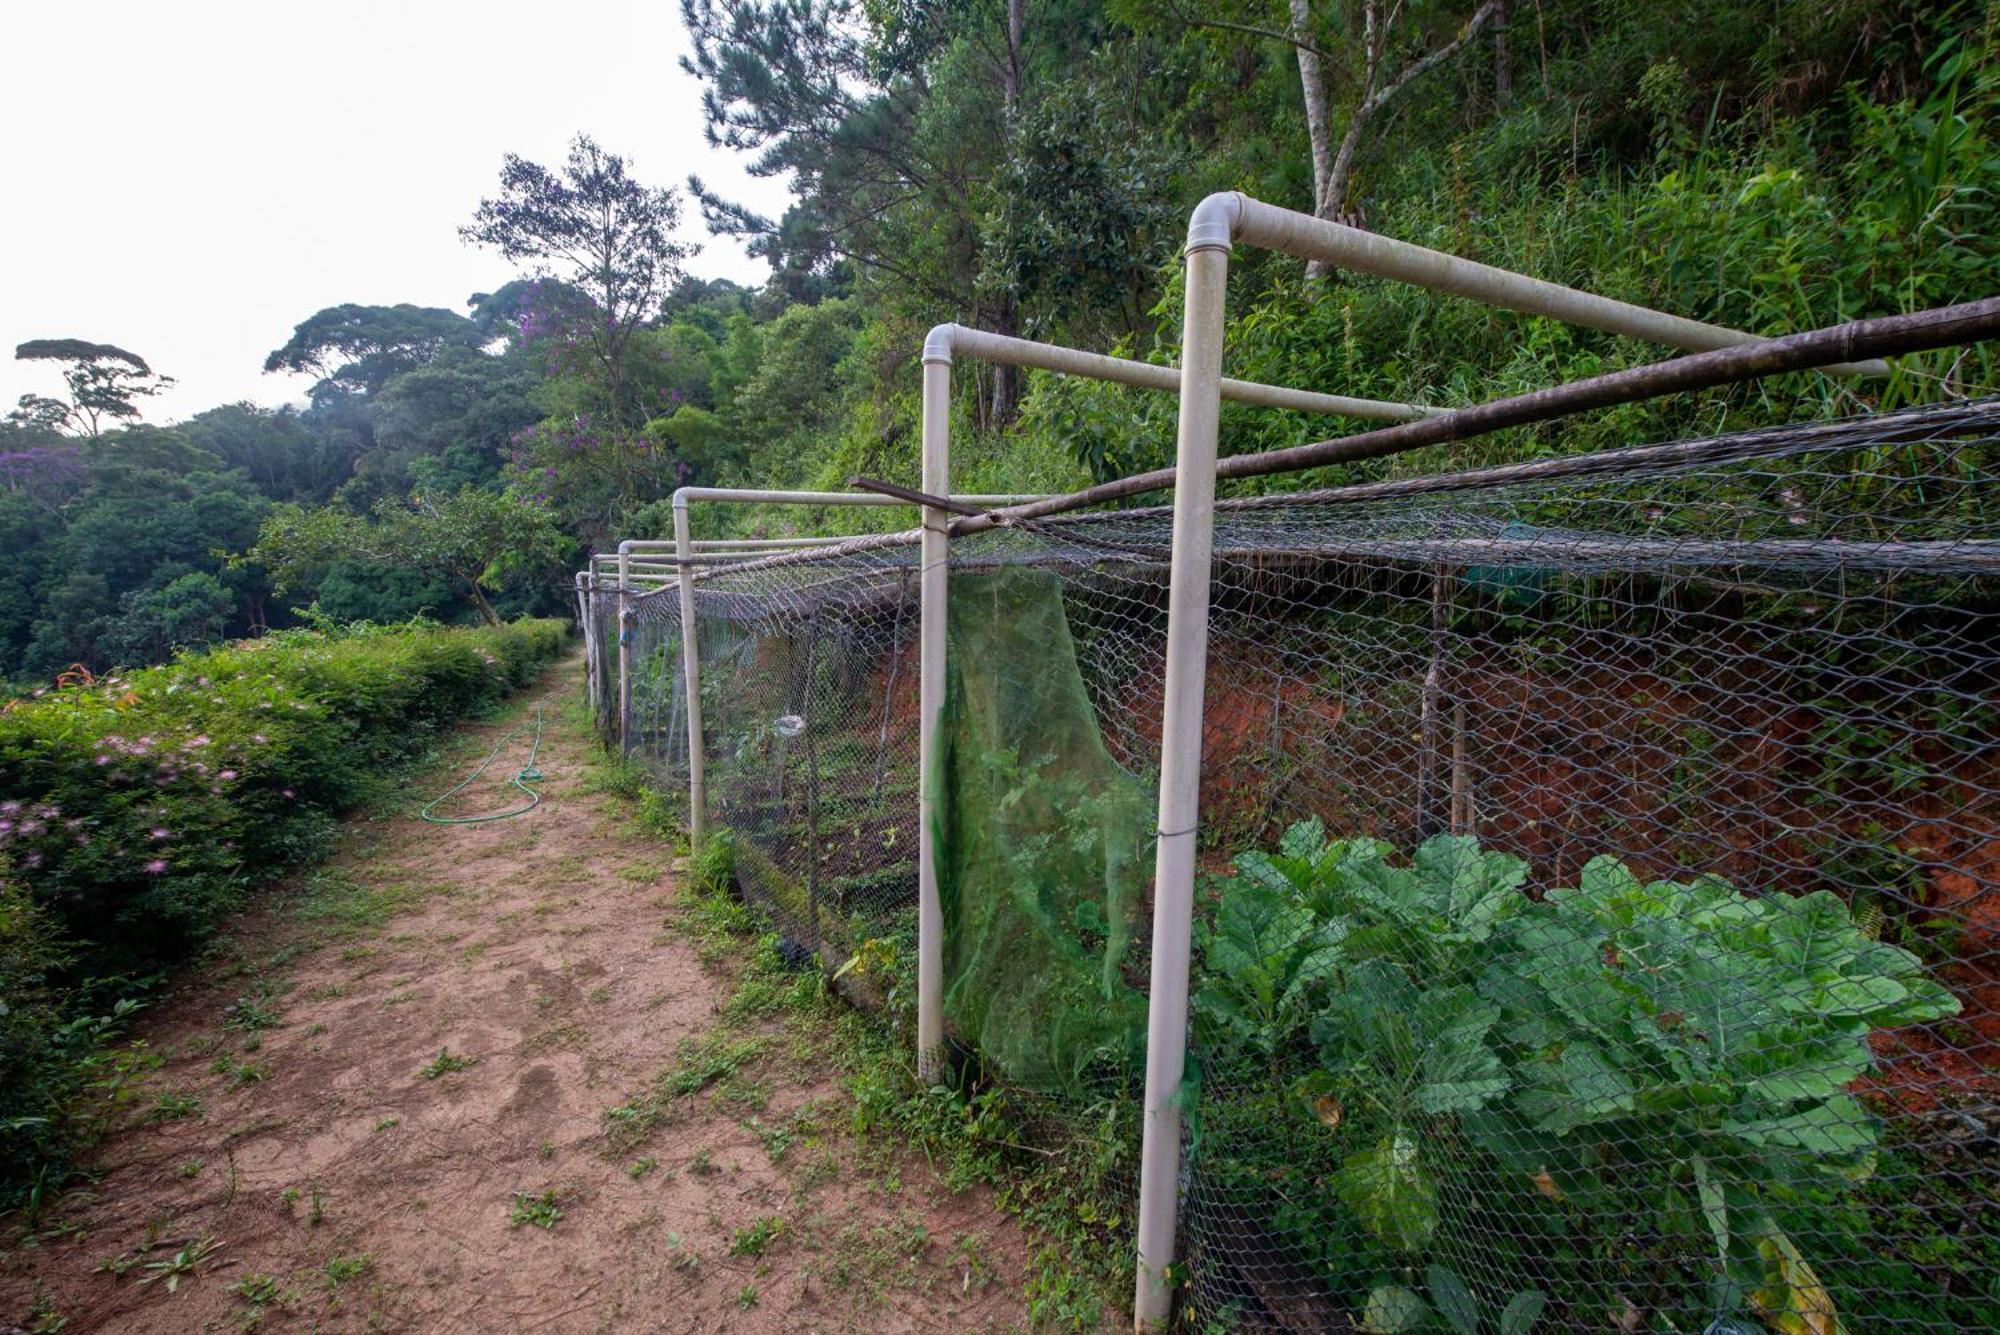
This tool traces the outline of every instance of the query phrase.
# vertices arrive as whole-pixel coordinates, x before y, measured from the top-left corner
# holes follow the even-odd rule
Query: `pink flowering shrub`
[[[567,629],[557,621],[531,621],[490,628],[357,627],[335,632],[284,632],[15,701],[0,716],[0,931],[24,957],[62,961],[62,969],[0,969],[0,1028],[24,1034],[63,1026],[65,981],[151,974],[241,906],[256,885],[322,850],[336,814],[365,794],[386,768],[418,751],[440,727],[504,698],[531,678],[563,648]],[[0,1106],[0,1164],[0,1183],[21,1171],[52,1123]],[[25,1090],[44,1078],[20,1067],[37,1044],[0,1044],[0,1086]]]

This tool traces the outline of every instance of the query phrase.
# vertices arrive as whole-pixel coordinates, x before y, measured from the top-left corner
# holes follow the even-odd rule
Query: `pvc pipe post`
[[[919,1080],[936,1084],[943,1076],[943,922],[938,878],[931,777],[946,681],[949,512],[931,507],[921,507],[922,531],[920,550],[920,723],[918,999],[917,1052]],[[949,349],[938,357],[927,340],[922,367],[922,489],[933,497],[948,493],[951,363]]]
[[[1177,1102],[1185,1069],[1193,897],[1199,796],[1225,294],[1229,255],[1227,243],[1197,245],[1191,234],[1186,264],[1186,294],[1171,563],[1145,1087],[1138,1217],[1135,1329],[1164,1330],[1172,1309],[1168,1270],[1175,1253],[1182,1116]]]
[[[619,585],[617,595],[618,726],[621,756],[629,756],[632,749],[630,733],[631,686],[630,662],[631,648],[631,634],[629,596],[630,576],[629,559],[622,549],[618,555]]]
[[[687,731],[689,789],[689,826],[691,839],[698,845],[706,834],[704,732],[700,690],[699,657],[694,590],[695,571],[692,565],[682,564],[679,568],[678,584],[681,631],[681,650]],[[684,560],[690,553],[688,508],[677,492],[674,500],[673,516],[678,554]]]

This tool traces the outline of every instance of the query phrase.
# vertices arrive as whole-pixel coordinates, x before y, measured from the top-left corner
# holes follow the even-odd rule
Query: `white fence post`
[[[687,561],[691,553],[688,500],[683,491],[676,491],[673,500],[673,518],[677,558],[679,564],[678,583],[681,652],[687,728],[689,803],[689,827],[691,839],[698,845],[706,835],[704,727],[700,691],[699,658],[694,589],[695,567]]]
[[[1172,543],[1146,1067],[1137,1239],[1138,1260],[1134,1322],[1139,1331],[1165,1328],[1173,1299],[1167,1273],[1175,1251],[1182,1117],[1178,1101],[1185,1066],[1197,821],[1198,817],[1224,311],[1230,244],[1228,230],[1209,236],[1199,210],[1189,232]]]
[[[618,556],[618,586],[616,604],[617,663],[618,667],[617,698],[617,725],[621,756],[629,756],[633,747],[630,735],[631,682],[630,673],[631,642],[629,592],[630,569],[629,558],[622,544]]]
[[[922,507],[920,553],[920,691],[918,1024],[917,1045],[919,1079],[933,1084],[943,1076],[943,924],[937,872],[931,776],[946,680],[949,513],[932,507]],[[949,495],[949,419],[952,357],[951,326],[941,326],[925,340],[922,367],[922,490],[933,497]]]

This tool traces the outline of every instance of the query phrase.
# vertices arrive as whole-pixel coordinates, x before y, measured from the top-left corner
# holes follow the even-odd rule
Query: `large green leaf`
[[[1422,1047],[1414,1024],[1420,993],[1402,968],[1386,960],[1362,960],[1343,969],[1339,984],[1312,1025],[1312,1035],[1331,1065],[1367,1064],[1385,1085],[1400,1086],[1416,1064]]]
[[[1479,1335],[1478,1302],[1462,1279],[1453,1271],[1443,1265],[1433,1264],[1426,1268],[1426,1282],[1432,1304],[1458,1335]]]
[[[1878,1139],[1878,1122],[1854,1097],[1844,1094],[1782,1116],[1748,1121],[1729,1121],[1724,1124],[1725,1131],[1748,1144],[1772,1151],[1794,1153],[1830,1159],[1860,1160],[1873,1153]]]
[[[1515,1293],[1503,1310],[1499,1322],[1499,1335],[1527,1335],[1541,1315],[1547,1301],[1546,1294],[1538,1289],[1525,1289]]]
[[[1468,836],[1438,835],[1428,840],[1416,850],[1412,860],[1428,904],[1448,922],[1446,938],[1484,942],[1497,921],[1527,902],[1519,892],[1529,868],[1523,860],[1495,850],[1482,850],[1475,839]]]
[[[1358,1217],[1371,1234],[1397,1251],[1416,1251],[1428,1244],[1436,1229],[1438,1218],[1436,1183],[1421,1166],[1415,1137],[1399,1133],[1349,1157],[1332,1177],[1335,1193]]]
[[[1229,1033],[1270,1053],[1304,1022],[1308,990],[1331,975],[1340,958],[1339,944],[1346,931],[1342,923],[1319,919],[1287,895],[1252,877],[1240,876],[1226,884],[1213,926],[1203,937],[1207,980],[1196,994],[1197,1011]]]
[[[1499,1007],[1480,998],[1471,987],[1461,986],[1427,991],[1418,1002],[1415,1024],[1422,1036],[1421,1081],[1415,1099],[1422,1111],[1433,1114],[1471,1111],[1506,1093],[1510,1084],[1499,1055],[1487,1046],[1485,1039],[1500,1017]]]
[[[1868,1070],[1872,1061],[1864,1039],[1817,1025],[1794,1022],[1766,1027],[1755,1034],[1728,1057],[1726,1069],[1752,1099],[1779,1106],[1831,1099]]]
[[[1328,848],[1323,822],[1317,816],[1289,827],[1280,838],[1280,852],[1287,858],[1315,865]]]
[[[1529,1086],[1516,1098],[1517,1106],[1539,1129],[1563,1136],[1581,1126],[1628,1114],[1635,1108],[1635,1089],[1627,1074],[1609,1061],[1601,1048],[1584,1040],[1568,1044],[1556,1058],[1529,1064]]]

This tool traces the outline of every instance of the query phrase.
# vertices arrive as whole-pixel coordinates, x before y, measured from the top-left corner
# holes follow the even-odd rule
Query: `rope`
[[[544,777],[535,764],[542,735],[542,709],[538,706],[534,722],[534,737],[527,764],[514,775],[510,782],[528,796],[527,804],[496,813],[472,816],[442,817],[433,815],[433,810],[467,788],[484,773],[508,742],[525,730],[525,725],[516,728],[503,735],[476,768],[460,783],[425,805],[420,812],[421,821],[440,825],[474,824],[495,821],[525,814],[540,804],[540,796],[529,784],[542,781]]]

